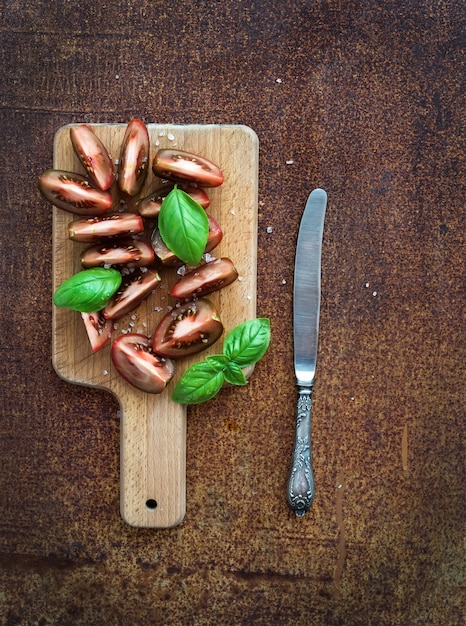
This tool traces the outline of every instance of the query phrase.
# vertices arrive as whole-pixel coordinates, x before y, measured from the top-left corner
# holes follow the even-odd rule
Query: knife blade
[[[312,395],[316,369],[318,342],[321,288],[321,256],[325,214],[327,203],[327,194],[323,189],[317,188],[310,193],[302,216],[298,235],[295,261],[293,307],[294,364],[297,387],[297,398],[295,436],[292,461],[288,485],[288,503],[298,517],[303,516],[310,508],[314,499],[315,492],[312,462],[311,429]]]

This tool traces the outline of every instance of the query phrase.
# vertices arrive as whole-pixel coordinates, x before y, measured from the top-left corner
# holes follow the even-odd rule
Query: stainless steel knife
[[[291,508],[300,518],[311,508],[315,493],[312,463],[311,428],[312,396],[316,367],[318,342],[321,284],[321,255],[327,195],[323,189],[315,189],[309,195],[301,221],[298,235],[295,264],[293,309],[294,351],[294,365],[298,391],[297,401],[295,437],[292,463],[288,485],[288,501]]]

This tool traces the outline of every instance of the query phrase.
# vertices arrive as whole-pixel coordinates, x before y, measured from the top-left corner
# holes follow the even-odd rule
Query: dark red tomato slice
[[[157,188],[148,196],[138,201],[136,207],[140,215],[146,218],[153,218],[159,215],[161,206],[164,199],[173,188],[173,184],[168,183]],[[205,209],[210,205],[210,199],[206,192],[200,188],[187,185],[180,185],[180,187]]]
[[[54,205],[66,211],[80,215],[102,215],[106,213],[112,205],[112,196],[110,191],[103,191],[94,187],[91,183],[88,178],[75,173],[66,171],[49,169],[42,174],[39,178],[38,187],[42,195]]]
[[[175,298],[181,300],[189,298],[200,297],[216,291],[234,282],[238,277],[238,273],[230,259],[226,257],[215,259],[187,273],[175,284],[171,290],[171,295]]]
[[[178,187],[190,195],[202,208],[207,209],[210,205],[211,201],[209,197],[205,191],[201,188],[190,184],[181,183]]]
[[[138,119],[133,119],[128,123],[125,133],[121,149],[118,167],[118,185],[121,191],[130,196],[136,195],[140,190],[145,180],[148,170],[149,149],[150,147],[148,131],[144,123]]]
[[[184,263],[167,247],[162,239],[158,228],[155,228],[152,233],[151,238],[151,244],[154,250],[156,256],[161,263],[166,266],[170,266],[175,267],[180,266]],[[223,237],[223,233],[221,228],[217,221],[213,217],[208,215],[209,229],[207,242],[204,253],[207,253],[211,251],[219,244]]]
[[[161,149],[155,155],[152,166],[153,172],[158,176],[169,180],[194,183],[202,187],[218,187],[223,183],[224,179],[223,174],[218,166],[206,158],[189,152],[173,149]]]
[[[81,317],[82,317],[89,340],[91,346],[92,352],[96,352],[105,346],[110,340],[113,329],[113,323],[110,321],[105,319],[101,311],[97,312],[81,313]]]
[[[83,268],[87,269],[97,267],[110,265],[117,266],[128,266],[132,268],[145,267],[153,263],[155,256],[152,246],[143,240],[133,239],[127,239],[112,243],[98,243],[84,250],[81,256],[81,263]]]
[[[99,189],[106,190],[110,188],[114,181],[115,175],[112,159],[101,140],[97,137],[92,128],[86,124],[81,125],[70,128],[70,136],[73,147],[78,157],[85,168],[88,175]]]
[[[158,228],[155,228],[151,235],[151,245],[154,251],[156,259],[160,262],[165,266],[172,267],[178,267],[183,265],[183,261],[176,256],[166,245],[162,239]]]
[[[70,240],[86,243],[96,242],[102,238],[108,238],[125,237],[143,232],[144,226],[141,216],[133,213],[126,212],[106,216],[78,219],[72,222],[68,226],[68,235]]]
[[[153,350],[160,355],[171,358],[178,358],[194,354],[206,349],[219,339],[223,331],[223,325],[213,304],[208,299],[200,299],[187,303],[180,307],[176,307],[161,320],[154,333],[152,343]]]
[[[174,375],[175,367],[172,361],[155,354],[152,349],[150,339],[144,335],[136,333],[121,334],[112,344],[111,355],[112,361],[116,369],[125,380],[137,388],[148,393],[160,394]]]
[[[144,299],[148,297],[161,281],[161,279],[157,271],[147,268],[143,268],[123,277],[121,285],[117,292],[113,295],[105,307],[102,312],[105,319],[117,319],[135,309]]]
[[[205,253],[212,251],[221,241],[223,237],[223,232],[219,224],[212,216],[208,215],[209,228],[208,235],[207,243],[205,249]]]

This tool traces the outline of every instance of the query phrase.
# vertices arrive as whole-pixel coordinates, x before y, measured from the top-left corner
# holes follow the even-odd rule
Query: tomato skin
[[[144,182],[147,175],[150,144],[149,135],[146,125],[140,119],[133,119],[128,123],[123,140],[120,155],[118,167],[118,185],[120,190],[129,196],[134,196],[139,192]]]
[[[137,388],[145,392],[156,394],[163,392],[166,386],[173,376],[175,371],[175,367],[172,361],[156,354],[152,351],[150,339],[144,335],[137,333],[121,334],[112,344],[111,357],[114,367],[125,380]]]
[[[86,124],[81,124],[70,129],[70,136],[72,144],[76,154],[85,168],[88,175],[98,188],[105,191],[110,188],[114,181],[115,175],[113,163],[112,159],[104,145],[94,132],[92,128]]]
[[[97,312],[83,312],[81,314],[91,347],[93,353],[97,352],[107,344],[111,338],[113,330],[113,323],[110,321],[105,319],[101,311]]]
[[[120,213],[110,215],[85,218],[80,218],[68,224],[68,235],[70,240],[86,243],[96,242],[102,238],[107,238],[126,237],[142,233],[144,229],[144,225],[141,216],[131,213]]]
[[[134,239],[125,239],[109,243],[104,243],[100,242],[85,249],[81,255],[81,264],[83,268],[88,269],[93,267],[114,266],[128,266],[134,268],[145,267],[153,263],[155,258],[155,254],[150,244],[142,240]]]
[[[198,353],[206,349],[218,340],[223,331],[223,325],[213,304],[208,299],[199,299],[175,308],[163,317],[153,334],[152,345],[154,352],[163,356],[174,359]]]
[[[39,178],[38,185],[39,190],[44,198],[59,208],[77,215],[102,215],[108,212],[112,204],[112,196],[110,191],[103,191],[94,187],[87,177],[75,173],[61,170],[49,169],[44,172]]]
[[[117,292],[112,296],[102,312],[105,319],[117,319],[130,312],[136,308],[144,299],[148,297],[161,281],[161,279],[157,271],[147,268],[146,271],[138,271],[123,277],[121,285]]]
[[[151,194],[137,202],[136,208],[140,215],[146,218],[154,218],[159,215],[162,203],[164,199],[173,188],[173,184],[168,183],[161,186],[154,190]],[[201,188],[188,185],[179,185],[180,188],[188,194],[205,209],[210,206],[210,199],[206,192]]]
[[[152,167],[154,174],[162,178],[175,181],[190,182],[198,185],[201,187],[218,187],[224,182],[224,176],[220,169],[216,164],[204,157],[196,154],[180,150],[172,149],[161,149],[156,154],[153,160]]]
[[[151,244],[157,258],[164,266],[178,267],[184,264],[165,244],[162,239],[158,228],[155,228],[151,235]],[[207,253],[211,251],[219,244],[223,237],[223,232],[219,224],[212,216],[208,215],[209,229],[207,242],[204,253]]]
[[[234,282],[238,277],[238,273],[232,262],[229,258],[224,257],[213,260],[187,273],[175,284],[171,290],[171,295],[175,298],[181,300],[189,298],[200,297],[210,294]]]
[[[206,253],[211,251],[217,247],[221,241],[223,237],[223,232],[219,224],[212,216],[208,215],[209,227],[208,237],[205,252]]]

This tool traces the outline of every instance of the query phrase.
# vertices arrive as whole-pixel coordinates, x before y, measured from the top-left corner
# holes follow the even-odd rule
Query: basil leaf
[[[266,318],[259,318],[244,322],[233,329],[225,338],[223,349],[224,355],[241,367],[246,367],[252,365],[262,358],[268,348],[270,341],[270,321]]]
[[[206,361],[217,371],[224,371],[229,364],[230,363],[230,359],[224,355],[211,355],[206,358]]]
[[[172,252],[185,263],[189,265],[195,265],[200,262],[206,246],[209,228],[208,218],[204,209],[188,194],[175,186],[165,198],[162,203],[158,219],[158,227],[163,241]]]
[[[54,304],[58,307],[68,308],[74,310],[82,312],[94,312],[99,311],[104,308],[110,298],[118,289],[122,281],[122,277],[119,271],[112,268],[108,269],[98,267],[80,271],[64,281],[56,290],[53,299]]]
[[[224,380],[223,372],[218,370],[206,361],[193,364],[182,376],[175,388],[172,397],[173,401],[183,404],[198,404],[206,401],[214,397],[222,387]]]
[[[226,381],[231,384],[241,386],[248,384],[243,371],[234,361],[230,361],[227,366],[223,373]]]

